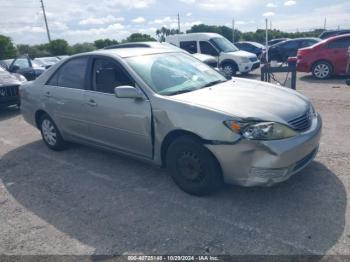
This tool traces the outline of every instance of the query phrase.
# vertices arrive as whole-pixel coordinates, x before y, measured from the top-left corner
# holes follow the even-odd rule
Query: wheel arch
[[[160,149],[161,157],[161,163],[162,167],[166,167],[166,157],[167,151],[172,142],[176,140],[178,138],[184,136],[190,137],[202,143],[203,144],[209,143],[212,141],[209,141],[192,132],[184,130],[173,130],[165,136],[161,145],[161,151]],[[222,172],[220,163],[214,154],[209,150],[208,150],[212,156],[213,156],[219,167]]]
[[[40,120],[42,116],[46,114],[47,115],[48,115],[47,112],[41,109],[40,109],[36,111],[35,116],[35,123],[37,128],[40,129]]]
[[[220,63],[220,67],[221,67],[225,64],[231,64],[235,66],[237,71],[239,71],[239,68],[237,63],[232,59],[225,59],[221,62]]]
[[[330,61],[326,59],[319,59],[315,61],[311,64],[311,66],[310,71],[312,72],[316,64],[320,62],[324,62],[328,63],[331,67],[331,73],[334,73],[334,66],[331,61]]]

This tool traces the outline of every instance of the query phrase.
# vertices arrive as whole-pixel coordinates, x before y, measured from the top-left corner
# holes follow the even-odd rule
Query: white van
[[[189,34],[183,34],[173,35],[166,37],[166,42],[170,43],[183,49],[193,54],[198,53],[214,56],[218,59],[218,63],[226,75],[235,75],[237,71],[243,74],[247,73],[255,69],[260,67],[260,62],[255,54],[240,50],[233,44],[221,35],[214,33],[191,33]]]

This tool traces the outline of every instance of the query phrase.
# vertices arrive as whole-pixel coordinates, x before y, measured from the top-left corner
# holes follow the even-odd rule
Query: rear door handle
[[[94,101],[96,100],[91,99],[88,101],[88,105],[92,107],[96,107],[97,105],[98,104]]]
[[[46,92],[45,95],[47,97],[51,97],[51,93],[50,92]]]

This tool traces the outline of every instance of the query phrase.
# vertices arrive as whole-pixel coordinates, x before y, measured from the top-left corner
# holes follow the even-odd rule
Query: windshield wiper
[[[216,85],[220,83],[227,82],[228,80],[227,81],[223,80],[215,80],[217,81],[213,81],[208,83],[202,87],[201,88],[211,87],[212,86]]]
[[[182,89],[184,90],[179,90],[174,92],[168,93],[164,93],[164,95],[168,95],[171,96],[185,93],[190,92],[195,90],[197,89]]]

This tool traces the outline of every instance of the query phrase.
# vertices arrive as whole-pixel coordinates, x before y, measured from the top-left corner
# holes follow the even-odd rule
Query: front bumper
[[[270,186],[277,183],[283,182],[306,167],[315,157],[318,151],[321,136],[322,126],[322,121],[320,115],[312,121],[310,129],[293,138],[269,141],[256,141],[243,139],[234,144],[211,144],[206,146],[215,156],[218,160],[221,166],[225,182],[231,184],[236,184],[244,186]]]
[[[246,73],[256,69],[260,67],[260,61],[258,60],[254,62],[242,63],[238,64],[238,68],[240,73]]]

